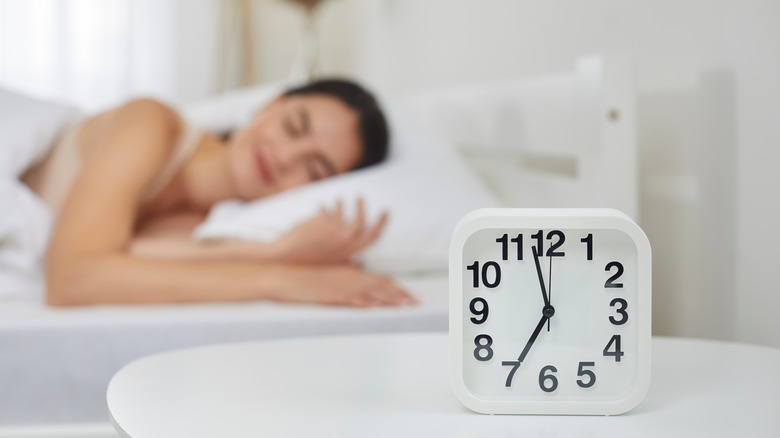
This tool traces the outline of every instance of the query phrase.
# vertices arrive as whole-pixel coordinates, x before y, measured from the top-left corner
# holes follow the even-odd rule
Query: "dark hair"
[[[389,131],[385,117],[374,96],[368,91],[359,85],[351,81],[343,79],[324,79],[289,89],[283,93],[285,97],[317,94],[333,97],[345,104],[358,116],[358,132],[362,145],[362,152],[361,157],[355,169],[366,167],[383,161],[388,154]]]

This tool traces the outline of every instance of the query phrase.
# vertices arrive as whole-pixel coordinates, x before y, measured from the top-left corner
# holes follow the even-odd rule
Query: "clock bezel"
[[[476,412],[488,414],[541,414],[564,415],[616,415],[629,411],[638,405],[646,394],[650,384],[652,298],[651,279],[651,247],[646,235],[632,219],[618,210],[601,208],[585,209],[552,209],[492,208],[472,211],[461,219],[454,229],[449,249],[449,303],[450,375],[451,385],[456,396],[465,406]],[[540,401],[517,400],[486,400],[472,393],[467,387],[463,379],[463,316],[462,252],[469,237],[476,232],[487,228],[508,229],[526,229],[530,228],[567,230],[572,229],[615,230],[622,231],[633,241],[637,251],[637,302],[633,314],[636,319],[637,341],[637,375],[633,389],[623,396],[610,401],[596,400],[591,401],[551,400]]]

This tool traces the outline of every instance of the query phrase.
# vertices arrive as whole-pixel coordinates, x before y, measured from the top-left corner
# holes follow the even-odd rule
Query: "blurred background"
[[[0,85],[45,98],[70,102],[89,112],[101,110],[138,95],[154,96],[175,104],[186,104],[235,88],[270,81],[306,78],[310,75],[346,75],[359,79],[384,96],[400,96],[418,91],[547,74],[571,69],[578,56],[616,52],[630,56],[634,65],[640,154],[640,223],[650,238],[654,252],[654,334],[744,341],[780,347],[780,287],[775,276],[780,263],[780,168],[780,2],[773,0],[479,0],[77,0],[0,0]]]

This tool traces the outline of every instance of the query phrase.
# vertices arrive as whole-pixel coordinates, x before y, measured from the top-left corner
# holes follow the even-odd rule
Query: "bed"
[[[46,425],[107,423],[104,395],[110,376],[129,361],[155,352],[210,343],[332,334],[447,330],[447,246],[452,226],[467,209],[491,206],[580,206],[617,208],[637,217],[637,154],[631,69],[626,58],[595,56],[578,60],[570,71],[537,78],[523,78],[502,83],[437,90],[392,100],[393,113],[412,121],[393,141],[414,143],[415,148],[399,148],[383,173],[358,175],[358,179],[336,180],[315,191],[299,191],[269,207],[228,204],[219,208],[196,233],[196,238],[230,237],[264,239],[279,233],[273,220],[258,232],[254,221],[267,209],[290,211],[283,224],[309,213],[296,207],[314,200],[325,202],[337,195],[364,195],[375,203],[374,214],[385,207],[397,213],[396,228],[389,228],[383,244],[367,252],[362,261],[367,267],[391,276],[421,300],[416,307],[364,310],[270,303],[116,307],[112,306],[64,309],[45,307],[39,294],[18,295],[0,300],[0,431]],[[268,88],[235,93],[184,109],[189,119],[217,131],[239,120]],[[441,198],[467,199],[451,206]],[[386,195],[389,185],[401,193]],[[445,155],[432,155],[435,149]]]

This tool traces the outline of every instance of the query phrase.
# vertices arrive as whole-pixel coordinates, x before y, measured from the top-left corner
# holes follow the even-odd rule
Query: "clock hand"
[[[548,300],[547,304],[550,305],[551,299],[552,285],[551,281],[552,273],[552,264],[554,257],[550,256],[549,259],[549,269],[548,290]],[[547,330],[549,333],[550,329],[550,321],[548,317],[547,326]]]
[[[549,300],[545,286],[542,271],[539,260],[539,255],[537,252],[536,247],[533,247],[532,250],[539,282],[544,301],[545,306],[550,306]]]
[[[524,360],[541,331],[544,325],[550,318],[545,314],[541,319],[538,324],[528,341],[525,347],[518,358],[518,362],[522,362]],[[550,306],[546,306],[545,309],[548,307]]]

